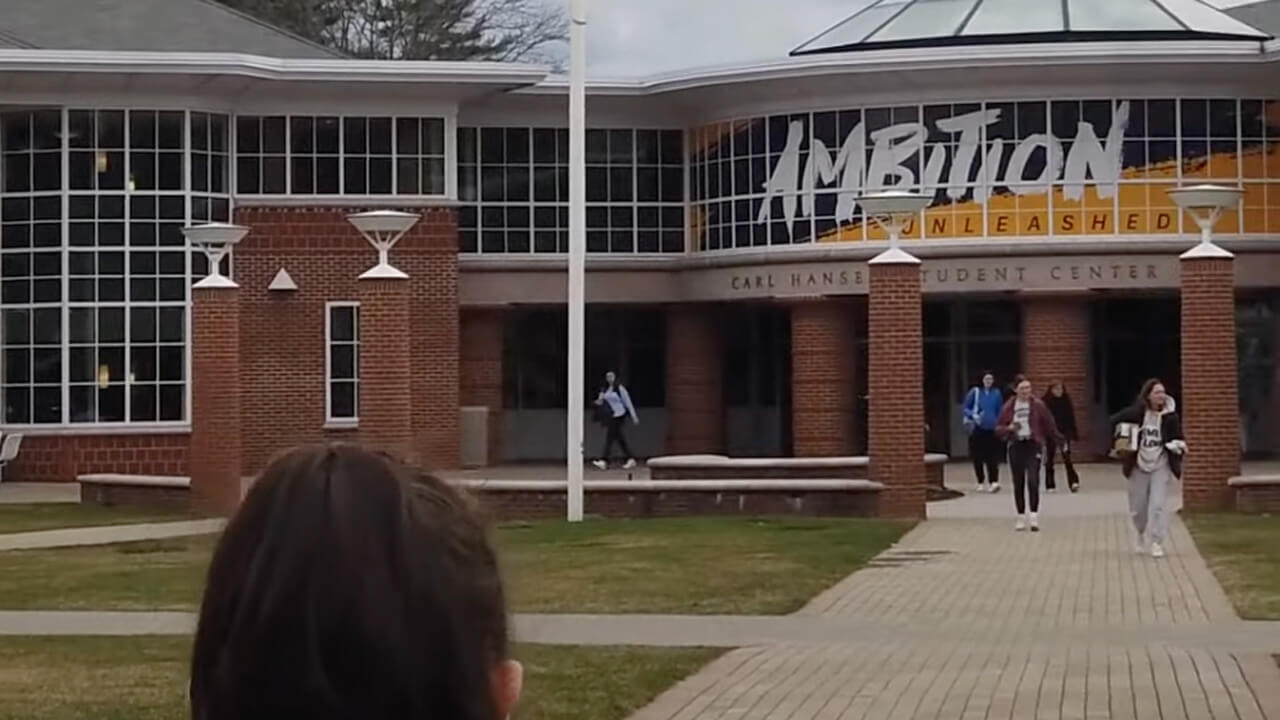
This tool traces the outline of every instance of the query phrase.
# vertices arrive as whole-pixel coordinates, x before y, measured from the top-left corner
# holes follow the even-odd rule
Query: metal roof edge
[[[704,67],[638,78],[587,78],[587,89],[591,94],[647,96],[713,86],[802,76],[973,67],[1027,66],[1114,63],[1177,62],[1189,63],[1216,60],[1231,62],[1269,62],[1280,58],[1280,39],[1263,42],[1251,40],[1153,41],[1140,42],[1038,43],[874,50],[842,54],[810,54],[754,63]],[[519,90],[517,94],[556,95],[568,93],[567,77],[550,75],[537,85]]]
[[[0,48],[0,71],[86,72],[128,72],[144,74],[186,73],[205,74],[231,74],[270,80],[425,82],[464,82],[533,85],[547,78],[548,68],[544,66],[512,63],[376,60],[333,58],[280,58],[238,53],[185,53],[142,51],[82,51],[11,49]]]

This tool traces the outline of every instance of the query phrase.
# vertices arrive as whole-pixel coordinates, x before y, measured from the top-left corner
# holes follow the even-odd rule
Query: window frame
[[[450,113],[431,114],[394,112],[355,114],[320,112],[256,111],[232,114],[230,123],[231,192],[240,204],[251,205],[281,204],[286,205],[338,203],[400,206],[409,200],[452,205],[457,196],[456,117]],[[330,118],[338,119],[338,149],[336,155],[304,153],[295,156],[302,160],[333,156],[338,162],[338,193],[298,193],[294,191],[293,167],[295,158],[292,135],[295,118],[314,121]],[[441,193],[401,193],[398,175],[401,160],[415,160],[420,166],[438,156],[421,153],[402,155],[399,151],[398,133],[401,119],[418,120],[419,128],[428,121],[439,121],[444,133],[440,147],[444,174],[440,181]],[[245,159],[262,159],[269,156],[282,158],[284,167],[283,192],[261,192],[262,167],[260,163],[258,190],[254,192],[241,191],[239,163]],[[390,191],[385,193],[367,193],[369,160],[385,158],[391,165]],[[386,119],[390,124],[389,154],[371,153],[368,146],[368,120]],[[262,122],[263,118],[282,118],[284,126],[283,151],[269,153],[263,149]],[[346,170],[348,160],[365,162],[366,170],[366,192],[348,194]],[[364,119],[366,144],[365,151],[347,153],[347,122]],[[259,136],[258,150],[241,152],[239,124],[246,119],[257,120]]]
[[[0,408],[0,431],[33,434],[85,435],[106,432],[122,434],[153,434],[190,432],[191,423],[192,380],[191,333],[191,285],[202,276],[194,272],[196,255],[203,255],[187,243],[172,248],[185,250],[182,264],[186,287],[182,300],[136,300],[129,289],[131,252],[150,248],[134,245],[128,228],[132,220],[131,202],[132,198],[179,198],[182,209],[181,225],[188,226],[197,219],[193,211],[196,197],[205,199],[209,217],[229,221],[234,208],[230,192],[198,192],[192,190],[191,167],[193,115],[227,118],[229,147],[231,114],[220,108],[179,106],[160,103],[142,106],[111,104],[75,103],[46,108],[58,112],[61,136],[58,152],[61,170],[60,190],[5,193],[5,197],[25,198],[54,197],[60,202],[61,242],[57,249],[61,265],[61,294],[58,302],[6,304],[5,309],[32,312],[46,308],[58,311],[60,322],[57,350],[60,358],[59,378],[60,416],[57,421],[37,422],[33,403],[25,421],[8,422]],[[71,346],[99,348],[95,335],[94,343],[71,342],[71,318],[73,310],[82,308],[98,310],[123,309],[125,318],[124,377],[116,385],[124,387],[124,414],[121,420],[98,420],[96,397],[93,420],[73,421],[72,386],[85,384],[72,381]],[[126,210],[120,221],[126,226],[124,245],[107,249],[124,253],[125,296],[120,301],[73,300],[70,292],[73,251],[95,255],[103,249],[95,242],[92,247],[71,245],[71,206],[73,198],[101,198],[115,196],[122,198]],[[136,113],[172,113],[181,116],[181,147],[170,147],[166,150],[181,157],[180,183],[176,189],[143,189],[129,187],[130,115]],[[104,113],[120,113],[123,125],[118,156],[126,183],[118,188],[85,187],[73,187],[70,160],[72,152],[98,152],[98,140],[77,142],[72,132],[72,117],[77,113],[92,113],[96,139],[97,123]],[[165,380],[158,377],[148,381],[132,379],[132,348],[171,347],[175,342],[157,340],[145,342],[134,339],[129,326],[134,309],[154,309],[157,314],[166,308],[180,308],[182,320],[181,380]],[[163,386],[181,385],[182,415],[177,419],[132,419],[132,399],[134,386],[155,386],[157,395]],[[13,112],[32,112],[43,108],[13,107]],[[3,374],[4,356],[0,353],[0,378]],[[35,388],[33,375],[25,386]],[[101,276],[96,269],[91,278],[95,281]]]
[[[350,429],[357,428],[359,424],[360,386],[360,301],[327,301],[325,305],[324,328],[324,367],[325,429]],[[336,345],[350,345],[354,351],[354,375],[350,378],[335,378],[333,372],[332,351]],[[354,404],[352,416],[335,416],[333,412],[334,387],[335,383],[352,383],[354,387]],[[333,324],[334,310],[351,309],[353,322],[353,340],[335,341],[333,337]]]

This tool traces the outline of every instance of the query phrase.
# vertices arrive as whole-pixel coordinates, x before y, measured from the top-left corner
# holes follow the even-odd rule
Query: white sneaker
[[[1056,494],[1056,487],[1054,488],[1049,488],[1045,491],[1049,494]]]
[[[624,469],[631,469],[635,468],[637,464],[634,459],[628,459],[623,466]]]
[[[984,483],[979,481],[975,485],[975,492],[982,493],[987,491]]]
[[[1160,543],[1154,541],[1151,546],[1151,556],[1154,558],[1163,558],[1165,554],[1164,550]]]
[[[991,483],[990,490],[991,493],[998,493],[1000,490],[1000,482]]]
[[[596,460],[592,461],[592,465],[599,470],[606,470],[608,466],[605,460]]]
[[[1039,532],[1040,529],[1038,521],[1038,513],[1033,512],[1029,514],[1029,527],[1032,532]]]
[[[1144,555],[1148,552],[1142,535],[1138,535],[1134,542],[1134,553],[1138,555]]]
[[[1015,526],[1015,531],[1022,531],[1026,530],[1027,526],[1025,518],[1021,516],[1019,516],[1016,521]]]

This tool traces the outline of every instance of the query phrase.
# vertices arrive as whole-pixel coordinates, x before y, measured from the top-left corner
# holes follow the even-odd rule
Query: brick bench
[[[653,480],[681,480],[737,478],[750,479],[785,480],[819,478],[868,479],[870,460],[867,456],[778,458],[734,458],[721,455],[685,455],[653,458],[646,462]],[[949,458],[946,454],[929,453],[923,457],[928,484],[938,488],[943,488],[945,465]]]
[[[104,473],[80,475],[76,478],[80,486],[80,504],[112,506],[124,505],[172,509],[185,509],[189,506],[190,478],[180,476],[154,476]]]
[[[1231,477],[1227,483],[1234,491],[1236,511],[1248,513],[1263,513],[1280,512],[1280,473],[1270,475],[1251,475]]]
[[[651,480],[634,481],[618,480],[588,481],[584,483],[584,509],[587,514],[608,517],[652,517],[694,515],[782,515],[872,517],[878,514],[878,496],[883,487],[866,479],[820,478],[784,480],[733,478],[729,479]],[[463,480],[456,483],[475,496],[490,515],[499,520],[565,517],[568,485],[561,481],[511,480]]]

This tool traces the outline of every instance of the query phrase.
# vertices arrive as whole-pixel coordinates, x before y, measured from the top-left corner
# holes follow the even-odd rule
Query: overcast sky
[[[679,70],[785,58],[792,49],[875,0],[588,0],[588,75],[598,78],[620,78],[661,74]],[[1247,4],[1258,0],[1206,0],[1210,5],[1222,8]],[[566,4],[566,0],[544,0],[551,3]],[[1025,0],[1030,3],[1060,0]]]

